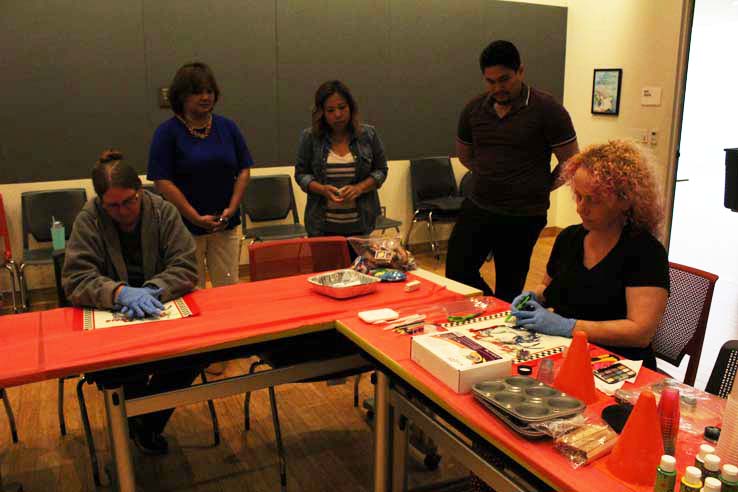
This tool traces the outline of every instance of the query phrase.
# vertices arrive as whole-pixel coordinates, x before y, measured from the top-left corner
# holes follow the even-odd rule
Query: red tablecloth
[[[519,435],[490,413],[469,394],[457,394],[411,359],[410,349],[412,337],[383,331],[379,327],[367,324],[354,316],[339,319],[341,325],[339,330],[347,334],[363,348],[393,369],[395,373],[458,419],[512,457],[539,477],[543,477],[558,489],[586,492],[605,489],[609,492],[624,492],[629,491],[650,492],[653,487],[642,487],[625,483],[611,475],[602,458],[589,465],[573,469],[566,458],[553,449],[552,440],[532,441]],[[689,465],[693,463],[695,451],[703,441],[697,436],[680,431],[677,449],[677,460],[679,475]],[[647,369],[641,369],[635,385],[626,384],[625,389],[647,385],[663,379],[662,375]],[[597,418],[604,407],[613,403],[613,399],[598,392],[600,398],[598,402],[589,406],[586,412],[588,416]],[[563,357],[559,355],[554,357],[559,365]],[[603,351],[594,347],[593,354]]]
[[[333,299],[314,292],[307,281],[308,275],[297,276],[196,291],[189,295],[199,307],[200,315],[184,319],[132,325],[85,332],[82,328],[78,308],[65,308],[27,314],[3,316],[0,321],[0,388],[85,372],[162,359],[191,352],[254,342],[332,327],[335,320],[349,313],[353,315],[362,310],[384,307],[398,308],[438,297],[459,297],[422,278],[421,289],[411,293],[404,292],[404,283],[381,283],[375,293],[347,300]]]

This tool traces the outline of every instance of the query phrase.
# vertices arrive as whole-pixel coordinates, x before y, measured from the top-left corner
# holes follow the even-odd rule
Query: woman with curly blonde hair
[[[531,295],[530,300],[521,308],[512,310],[520,326],[539,332],[561,336],[571,336],[573,330],[585,331],[589,340],[613,352],[635,360],[643,360],[646,367],[656,368],[651,343],[668,298],[669,278],[668,258],[664,247],[657,238],[663,212],[655,182],[644,157],[631,143],[612,141],[605,144],[591,146],[569,160],[560,177],[572,187],[581,223],[564,229],[555,241],[543,281],[534,291],[525,292],[512,301],[516,308],[524,295]]]

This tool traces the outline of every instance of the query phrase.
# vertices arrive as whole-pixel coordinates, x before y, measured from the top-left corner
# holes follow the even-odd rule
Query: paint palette
[[[533,378],[526,376],[510,376],[505,378],[478,383],[473,386],[472,390],[475,397],[487,406],[493,406],[498,410],[522,422],[530,423],[572,416],[582,412],[586,407],[583,402]]]
[[[594,375],[607,384],[613,384],[624,381],[636,376],[636,372],[623,364],[618,362],[606,367],[595,370]]]

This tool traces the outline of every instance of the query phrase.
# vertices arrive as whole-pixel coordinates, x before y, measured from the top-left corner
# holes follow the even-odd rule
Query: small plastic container
[[[65,228],[62,222],[57,220],[52,217],[52,224],[50,230],[51,231],[52,245],[54,250],[63,250],[65,247]]]

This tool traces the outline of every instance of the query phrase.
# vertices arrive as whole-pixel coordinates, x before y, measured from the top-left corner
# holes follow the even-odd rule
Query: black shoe
[[[162,435],[149,431],[135,431],[133,438],[134,442],[139,450],[144,454],[149,455],[163,455],[168,453],[168,442]]]

